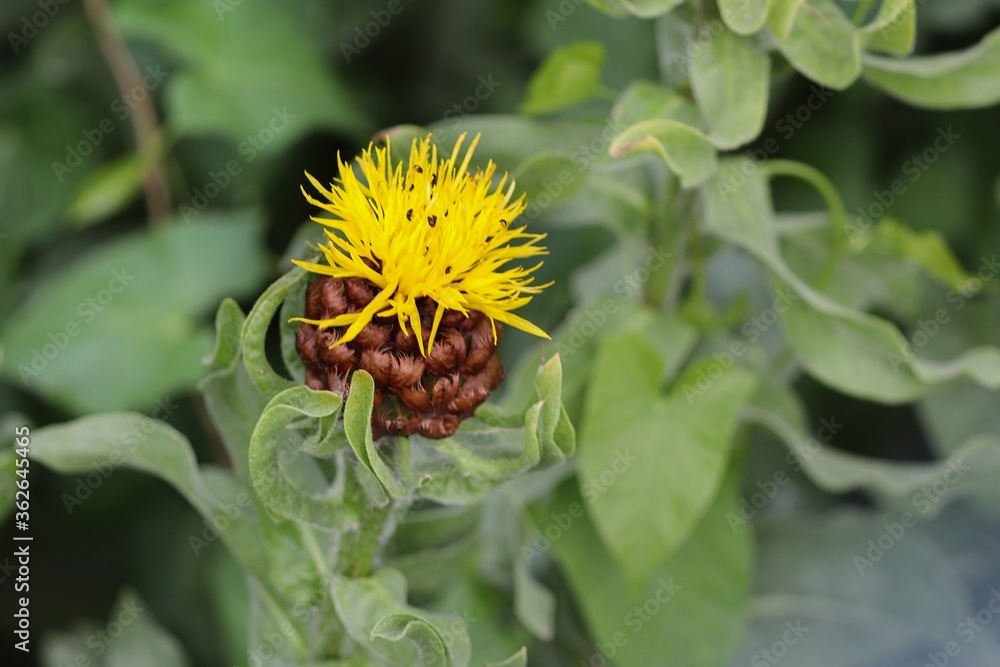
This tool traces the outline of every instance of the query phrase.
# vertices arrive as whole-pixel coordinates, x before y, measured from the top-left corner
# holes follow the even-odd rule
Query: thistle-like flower
[[[513,313],[548,285],[534,285],[532,274],[542,263],[526,269],[512,261],[547,254],[539,244],[545,234],[530,234],[512,224],[525,208],[524,195],[513,200],[514,182],[505,173],[494,188],[495,164],[490,161],[485,170],[467,171],[480,136],[476,136],[458,164],[464,138],[462,134],[447,159],[440,159],[429,137],[412,142],[408,163],[393,162],[389,146],[377,149],[371,144],[356,161],[361,177],[344,161],[339,160],[339,178],[326,189],[310,174],[305,175],[326,201],[315,198],[302,188],[308,201],[334,216],[311,218],[328,228],[321,250],[327,263],[296,261],[298,265],[321,276],[308,287],[306,310],[297,335],[297,349],[307,371],[306,383],[315,389],[346,391],[353,370],[363,368],[374,377],[377,389],[373,422],[374,435],[419,433],[434,438],[450,436],[505,377],[496,348],[506,324],[548,339],[543,330]]]

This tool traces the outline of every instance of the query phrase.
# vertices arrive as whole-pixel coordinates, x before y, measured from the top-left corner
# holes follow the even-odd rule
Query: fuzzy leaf
[[[344,431],[359,460],[366,465],[393,498],[402,498],[408,496],[409,490],[380,456],[374,444],[371,424],[375,387],[373,377],[366,371],[357,369],[352,376],[350,392],[344,410]],[[400,446],[408,447],[408,442]]]
[[[581,435],[580,482],[596,527],[608,548],[620,564],[627,583],[633,591],[645,583],[653,571],[680,547],[708,508],[727,467],[731,442],[742,404],[751,396],[755,382],[750,373],[734,367],[706,387],[697,379],[704,369],[694,365],[665,397],[659,390],[662,373],[660,357],[643,335],[630,333],[605,337],[600,343],[592,374]]]
[[[241,360],[241,333],[245,318],[238,305],[230,299],[225,299],[220,306],[216,318],[217,333],[215,350],[212,355],[213,365],[222,367],[204,379],[197,387],[204,398],[206,408],[225,446],[234,470],[239,478],[246,482],[250,480],[249,465],[249,447],[252,433],[267,402],[266,398],[250,380]]]
[[[879,12],[873,20],[861,30],[865,50],[887,53],[900,56],[909,54],[913,49],[916,37],[916,8],[914,0],[882,0]]]
[[[242,331],[242,343],[244,363],[251,379],[266,396],[272,397],[296,384],[278,374],[270,365],[266,357],[265,340],[270,323],[285,297],[306,277],[307,272],[299,267],[295,267],[268,287],[258,299],[248,315]]]
[[[311,432],[307,437],[314,440],[313,448],[320,449],[337,437],[341,405],[341,395],[326,391],[315,391],[301,384],[281,392],[271,399],[260,418],[252,435],[249,452],[250,470],[254,485],[261,499],[270,510],[280,516],[328,529],[344,529],[357,522],[356,510],[346,505],[343,500],[328,492],[324,495],[312,494],[298,486],[287,477],[285,466],[309,454],[302,448],[306,440],[295,427],[305,418]]]
[[[8,378],[77,413],[143,408],[173,392],[190,388],[207,372],[201,360],[212,350],[211,331],[200,322],[226,295],[243,295],[256,288],[266,266],[258,238],[261,227],[259,216],[245,210],[222,215],[204,214],[197,225],[169,223],[157,229],[141,231],[107,242],[76,259],[44,281],[2,325],[3,355],[1,372]]]
[[[593,644],[588,655],[594,665],[604,658],[601,647],[611,643],[617,648],[613,661],[621,667],[649,667],[655,665],[724,666],[743,633],[752,566],[751,531],[731,532],[725,521],[726,513],[737,511],[738,472],[731,471],[720,486],[719,492],[690,537],[669,560],[661,561],[639,593],[632,595],[615,558],[608,551],[587,514],[580,517],[552,543],[555,557],[580,605]],[[565,483],[551,504],[532,513],[549,525],[553,514],[565,513],[581,500],[572,482]]]
[[[817,83],[836,90],[845,89],[857,79],[861,72],[860,36],[855,27],[843,13],[834,0],[805,0],[796,10],[787,34],[782,33],[783,26],[779,25],[784,19],[778,20],[778,14],[772,14],[772,28],[778,48],[797,70]]]
[[[519,622],[536,637],[544,641],[550,641],[554,637],[555,627],[556,600],[554,594],[547,588],[535,579],[524,559],[518,558],[514,566],[514,613]]]
[[[522,648],[521,650],[506,660],[500,663],[489,663],[484,667],[527,667],[527,652],[526,648]]]
[[[965,50],[934,55],[905,58],[892,58],[867,55],[864,61],[864,76],[867,81],[906,103],[916,106],[933,109],[955,109],[989,107],[1000,101],[1000,29],[995,29],[974,46]]]
[[[575,432],[562,402],[562,374],[561,357],[557,354],[538,368],[532,405],[522,413],[510,414],[490,405],[481,406],[472,420],[467,420],[453,437],[433,442],[415,435],[409,439],[414,449],[414,471],[410,474],[419,480],[419,493],[425,497],[448,503],[464,503],[475,499],[488,489],[539,465],[547,466],[567,460],[575,451]],[[416,460],[421,451],[436,454],[438,458]],[[441,454],[452,463],[442,466]]]
[[[471,656],[471,648],[464,624],[456,617],[430,613],[406,605],[406,582],[401,574],[393,570],[379,570],[370,578],[340,579],[332,584],[332,594],[337,610],[351,638],[367,651],[395,665],[410,667],[467,667]]]
[[[770,0],[719,0],[719,6],[722,17],[728,27],[736,33],[742,35],[753,35],[763,28],[767,20]]]
[[[936,383],[966,375],[988,388],[1000,388],[1000,349],[986,346],[966,350],[956,358],[946,361],[925,361],[914,356],[900,331],[888,321],[844,306],[811,287],[792,272],[779,253],[770,194],[761,174],[743,178],[738,184],[721,174],[727,170],[724,164],[722,172],[702,188],[708,229],[720,237],[747,250],[770,270],[776,291],[775,310],[780,314],[789,342],[808,372],[826,384],[851,395],[889,403],[907,402],[919,396]]]
[[[704,51],[690,61],[690,80],[696,100],[710,127],[709,137],[716,146],[723,149],[736,148],[754,139],[762,130],[767,109],[770,69],[770,59],[753,41],[722,28],[719,35],[708,35],[710,39]]]
[[[540,115],[552,113],[573,106],[594,96],[601,88],[601,72],[605,56],[603,46],[598,42],[577,42],[558,49],[548,56],[529,81],[526,97],[520,108],[523,113],[531,115]]]
[[[659,119],[641,122],[631,126],[615,138],[609,149],[611,155],[617,159],[633,152],[652,152],[661,157],[670,169],[679,175],[683,187],[694,187],[710,177],[717,167],[716,151],[709,138],[697,129],[679,122],[665,119]]]

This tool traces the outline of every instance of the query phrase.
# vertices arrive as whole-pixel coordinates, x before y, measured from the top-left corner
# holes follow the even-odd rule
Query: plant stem
[[[327,582],[330,576],[330,570],[329,566],[317,539],[314,529],[310,526],[299,522],[297,524],[303,541],[317,569],[322,581]]]
[[[820,171],[808,165],[790,160],[771,160],[762,167],[763,174],[768,178],[780,175],[796,177],[812,185],[820,194],[826,202],[830,210],[832,233],[831,250],[813,286],[822,291],[833,277],[841,261],[848,251],[849,241],[846,209],[835,187]]]
[[[360,472],[356,467],[361,465],[350,466],[345,477],[345,501],[353,506],[360,507],[358,527],[353,530],[344,532],[338,552],[336,569],[339,574],[354,578],[367,576],[372,570],[379,551],[383,532],[393,512],[394,505],[391,499],[385,506],[380,508],[372,503],[357,477]]]
[[[135,100],[131,120],[139,154],[143,156],[151,155],[156,159],[144,160],[143,188],[151,223],[156,225],[168,216],[171,208],[169,190],[159,154],[162,150],[159,124],[151,96],[147,94],[141,101]],[[115,25],[106,0],[83,0],[85,11],[91,23],[99,46],[121,93],[132,99],[132,92],[143,87],[141,74],[126,45],[123,37]]]

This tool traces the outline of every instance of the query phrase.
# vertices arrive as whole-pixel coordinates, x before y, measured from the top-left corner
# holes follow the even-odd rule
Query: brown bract
[[[426,358],[421,355],[413,329],[404,334],[396,318],[374,318],[352,341],[332,347],[342,336],[344,327],[317,328],[314,324],[302,323],[297,331],[296,348],[306,370],[306,384],[313,389],[342,392],[346,398],[352,373],[360,368],[371,374],[375,383],[375,402],[372,419],[373,436],[420,434],[429,438],[443,438],[454,434],[461,421],[471,416],[474,411],[503,380],[505,375],[494,341],[491,322],[480,313],[471,311],[468,317],[457,311],[445,311],[432,350]],[[377,287],[360,277],[343,279],[322,276],[307,287],[305,319],[331,319],[343,313],[361,311],[377,293]],[[436,305],[432,299],[418,301],[426,350]],[[496,325],[498,342],[504,331],[499,321]]]

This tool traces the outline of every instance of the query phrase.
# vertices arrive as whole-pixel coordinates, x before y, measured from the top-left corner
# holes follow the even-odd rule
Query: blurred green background
[[[555,47],[579,40],[601,41],[607,53],[603,84],[618,91],[633,80],[659,78],[653,21],[611,19],[588,6],[564,0],[493,2],[474,0],[400,0],[394,15],[385,1],[119,0],[110,3],[5,0],[0,12],[4,46],[0,50],[0,325],[3,359],[0,393],[0,439],[7,442],[15,424],[45,425],[96,412],[132,408],[164,419],[189,436],[203,461],[222,461],[223,449],[206,434],[206,414],[193,388],[208,370],[200,361],[211,349],[211,315],[222,296],[236,296],[245,310],[283,267],[279,260],[310,211],[299,190],[304,170],[322,178],[334,175],[337,155],[353,156],[378,130],[399,124],[463,123],[465,114],[515,113],[536,65]],[[203,529],[199,517],[163,483],[127,470],[98,481],[80,506],[65,503],[83,481],[32,468],[32,621],[36,640],[46,631],[70,630],[83,618],[102,625],[122,588],[136,589],[160,622],[180,639],[197,666],[242,664],[244,590],[239,571],[218,542],[196,557],[187,538]],[[894,206],[893,215],[916,229],[940,230],[968,268],[1000,248],[1000,110],[927,112],[907,107],[862,84],[834,96],[791,136],[779,121],[810,98],[813,85],[790,70],[775,78],[766,128],[754,147],[779,137],[780,157],[807,161],[830,176],[853,213],[899,177],[904,164],[946,127],[975,140],[957,142]],[[914,407],[878,407],[833,393],[809,379],[798,383],[815,418],[833,414],[850,425],[850,435],[837,441],[843,449],[895,460],[927,460],[931,456]],[[920,4],[918,53],[969,47],[1000,22],[999,0],[929,0]],[[598,253],[606,237],[599,227],[565,231],[541,218],[536,227],[551,234],[548,276],[560,279]],[[122,93],[95,36],[95,24],[124,36],[144,86]],[[530,306],[527,316],[552,329],[573,304],[565,279]],[[152,220],[140,181],[149,164],[158,164],[170,201],[170,220]],[[777,198],[780,208],[809,207],[814,197],[804,187],[782,183]],[[151,101],[160,128],[139,147],[132,124]],[[982,420],[973,432],[995,430],[998,404],[994,392],[967,419]],[[985,340],[993,340],[1000,320],[994,308],[976,311]],[[1000,534],[983,532],[982,553],[1000,557]],[[0,651],[3,664],[25,664],[6,641]],[[6,525],[0,538],[4,560],[13,527]],[[504,355],[516,358],[519,338],[511,335]],[[6,600],[11,581],[5,568],[0,577]],[[80,302],[81,284],[96,302]],[[998,574],[996,557],[984,577]],[[861,494],[843,500],[864,505]]]

